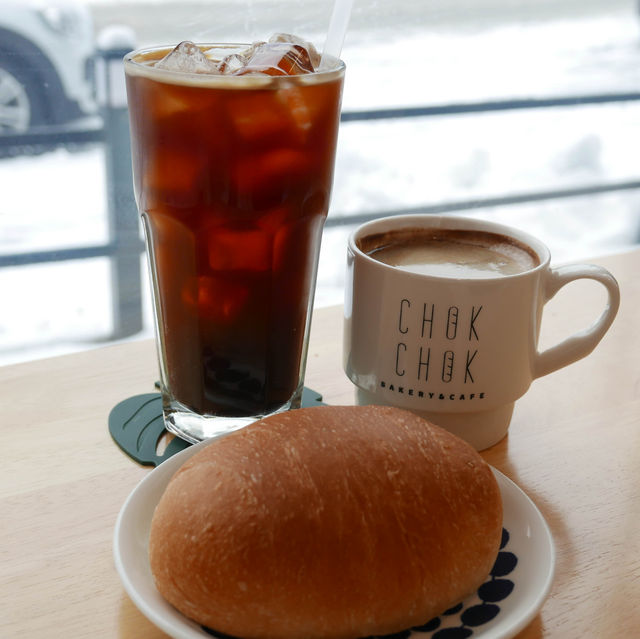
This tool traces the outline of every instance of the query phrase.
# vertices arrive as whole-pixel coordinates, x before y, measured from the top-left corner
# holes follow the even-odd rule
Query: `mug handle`
[[[611,325],[618,311],[620,300],[619,286],[613,275],[603,268],[595,265],[569,265],[551,269],[547,274],[547,279],[545,289],[545,303],[552,299],[561,287],[573,281],[580,279],[591,279],[597,281],[606,288],[608,297],[606,306],[599,318],[588,328],[579,332],[556,345],[538,354],[534,367],[534,379],[543,376],[572,363],[588,355],[601,340]]]

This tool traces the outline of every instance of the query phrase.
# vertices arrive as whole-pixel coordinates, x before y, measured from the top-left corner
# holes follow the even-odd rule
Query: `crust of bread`
[[[226,634],[247,639],[348,639],[396,632],[426,622],[475,591],[489,574],[499,549],[502,529],[502,501],[492,470],[469,444],[409,412],[387,406],[306,408],[275,415],[212,442],[186,462],[172,478],[155,511],[151,528],[149,553],[151,568],[158,590],[176,609],[199,623]]]

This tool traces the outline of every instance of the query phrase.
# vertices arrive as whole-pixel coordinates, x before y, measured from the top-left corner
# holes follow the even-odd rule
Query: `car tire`
[[[26,71],[20,69],[19,65],[8,59],[0,57],[0,133],[8,134],[26,132],[30,127],[47,124],[47,110],[43,95],[34,77]]]
[[[28,133],[33,128],[50,123],[50,111],[45,94],[35,75],[29,73],[29,69],[24,69],[20,63],[0,55],[0,159],[9,158],[21,155],[39,155],[56,147],[48,143],[33,142],[18,146],[3,144],[2,135]]]

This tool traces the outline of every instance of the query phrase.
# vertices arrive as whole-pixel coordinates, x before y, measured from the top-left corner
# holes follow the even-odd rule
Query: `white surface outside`
[[[373,3],[381,14],[378,23],[355,0],[354,29],[348,35],[344,56],[348,67],[343,110],[523,97],[633,91],[640,87],[640,30],[634,2],[585,2],[579,10],[568,0],[557,8],[562,17],[550,21],[548,3],[540,3],[539,20],[507,19],[514,5],[531,9],[528,4],[503,2],[503,14],[488,0],[492,13],[474,22],[453,20],[441,5],[429,5],[435,23],[402,27],[402,9],[392,14],[389,3]],[[636,149],[640,148],[640,101],[626,104],[562,108],[343,124],[340,134],[331,216],[377,211],[638,179]],[[0,254],[99,244],[107,241],[105,165],[101,146],[72,151],[62,149],[35,157],[0,159]],[[0,269],[0,364],[102,345],[111,331],[109,263],[105,258],[64,263]],[[640,191],[632,191],[474,211],[463,214],[486,217],[534,233],[550,246],[555,264],[627,249],[640,238]],[[317,307],[341,302],[347,237],[351,227],[325,230],[316,298]],[[107,8],[115,16],[127,16],[129,4],[93,2],[98,27],[108,23]],[[400,68],[389,58],[389,51],[403,51],[407,56]],[[153,335],[147,299],[144,336]],[[416,6],[407,2],[406,20],[410,20]],[[175,15],[181,3],[169,3]],[[168,37],[171,32],[166,22],[161,25]],[[254,11],[265,3],[253,1]]]

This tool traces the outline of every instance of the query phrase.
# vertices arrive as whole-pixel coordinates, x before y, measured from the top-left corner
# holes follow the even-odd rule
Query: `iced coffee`
[[[197,45],[185,41],[172,50],[152,49],[135,52],[125,58],[130,119],[135,196],[145,229],[153,291],[166,427],[193,442],[240,426],[258,417],[299,405],[303,383],[307,343],[321,234],[331,191],[344,66],[339,60],[321,60],[313,47],[295,37],[279,35],[269,42],[250,45]]]

